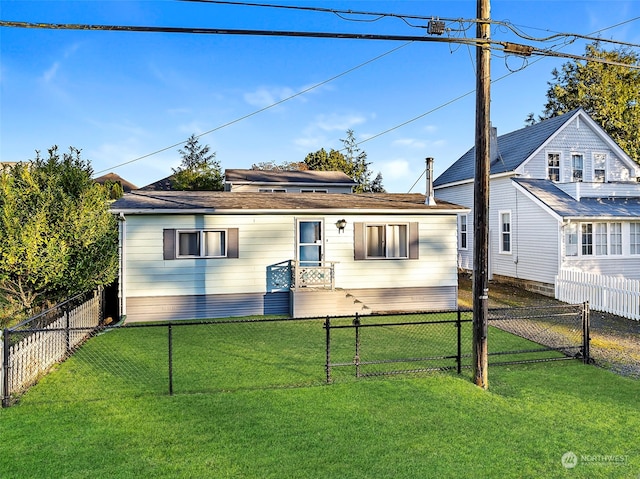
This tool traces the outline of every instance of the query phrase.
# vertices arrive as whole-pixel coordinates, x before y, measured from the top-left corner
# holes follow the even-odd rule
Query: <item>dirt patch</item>
[[[591,355],[597,365],[611,370],[622,375],[640,379],[640,321],[631,320],[610,314],[596,311],[591,311],[590,325],[591,329]],[[489,308],[551,306],[565,304],[552,298],[523,290],[514,286],[491,282],[489,288]],[[472,308],[472,282],[469,275],[460,275],[458,301],[460,308]]]

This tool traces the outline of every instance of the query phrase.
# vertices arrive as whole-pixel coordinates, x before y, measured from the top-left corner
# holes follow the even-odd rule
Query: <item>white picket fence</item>
[[[563,271],[556,276],[555,293],[555,298],[564,302],[575,304],[588,301],[590,308],[594,310],[613,314],[633,320],[640,320],[640,280],[635,280],[578,271]]]
[[[10,395],[20,394],[33,384],[55,364],[62,361],[78,346],[87,339],[95,328],[99,326],[102,320],[102,295],[96,292],[91,298],[79,305],[67,311],[61,309],[60,318],[42,328],[22,329],[16,331],[5,330],[5,334],[25,337],[9,346],[8,367],[0,367],[0,389],[1,397],[5,399]],[[0,344],[0,361],[5,357],[3,348],[4,340]],[[6,372],[7,378],[3,377]]]

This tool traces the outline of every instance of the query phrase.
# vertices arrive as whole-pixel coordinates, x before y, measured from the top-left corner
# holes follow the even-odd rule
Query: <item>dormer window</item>
[[[560,153],[547,153],[547,173],[548,179],[554,182],[560,182]]]
[[[584,159],[582,154],[575,153],[571,155],[571,166],[572,170],[571,181],[574,182],[582,182],[584,177]]]

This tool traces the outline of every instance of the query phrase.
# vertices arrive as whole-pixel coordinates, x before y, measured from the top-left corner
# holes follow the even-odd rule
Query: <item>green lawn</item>
[[[638,478],[640,474],[640,403],[640,382],[573,361],[489,368],[490,391],[481,391],[471,383],[469,369],[458,375],[452,372],[355,379],[349,367],[330,385],[324,384],[324,333],[320,321],[301,324],[266,323],[173,327],[175,396],[167,395],[167,328],[122,329],[93,338],[73,357],[24,395],[17,405],[0,411],[2,438],[0,477],[107,477],[406,478],[514,477]],[[335,356],[352,357],[352,336],[346,335],[333,343]],[[392,341],[383,338],[383,328],[370,328],[380,339],[369,338],[367,344],[393,353]],[[560,461],[569,450],[578,456],[578,466],[567,470]],[[424,343],[424,337],[411,332],[398,333],[405,344]],[[429,345],[436,350],[449,338],[444,335]],[[492,338],[506,333],[491,330]]]

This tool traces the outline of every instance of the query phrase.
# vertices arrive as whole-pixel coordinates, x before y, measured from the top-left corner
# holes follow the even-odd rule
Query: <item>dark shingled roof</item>
[[[608,197],[604,198],[584,197],[578,200],[559,189],[551,180],[515,178],[511,180],[519,185],[560,216],[574,218],[578,217],[589,218],[608,217],[624,219],[640,217],[640,197]]]
[[[492,161],[490,168],[490,175],[513,171],[532,155],[540,147],[560,128],[582,109],[578,108],[559,116],[548,119],[527,127],[499,136],[497,140],[498,158]],[[434,186],[439,186],[471,179],[475,177],[475,147],[473,147],[446,170],[434,181]]]
[[[126,194],[111,206],[111,210],[115,212],[123,211],[156,210],[160,214],[165,210],[200,210],[209,212],[237,210],[240,215],[243,210],[273,210],[299,212],[304,210],[315,211],[337,210],[347,213],[351,210],[378,210],[387,212],[391,210],[420,210],[437,212],[445,210],[463,211],[467,208],[438,200],[435,206],[425,205],[425,196],[421,194],[401,194],[379,193],[358,194],[294,193],[239,193],[199,191],[138,191]]]
[[[315,171],[310,170],[300,171],[285,171],[263,170],[239,169],[225,169],[225,182],[236,183],[254,182],[261,183],[307,183],[344,184],[355,185],[356,183],[347,175],[340,171]]]
[[[110,181],[114,183],[120,183],[123,188],[124,192],[129,192],[129,191],[137,189],[137,186],[124,179],[117,174],[111,172],[94,179],[95,182],[104,185],[105,181]]]

